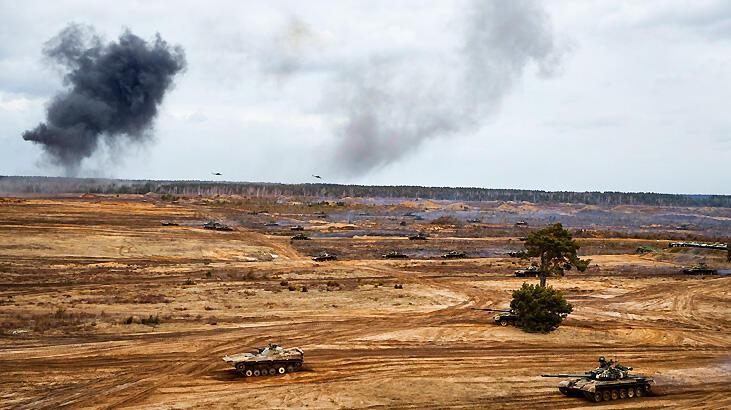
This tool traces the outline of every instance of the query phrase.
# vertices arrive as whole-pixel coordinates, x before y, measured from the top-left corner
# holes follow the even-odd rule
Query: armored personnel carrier
[[[447,259],[451,259],[466,258],[467,254],[464,252],[454,250],[456,251],[451,251],[443,255],[442,254],[442,258]]]
[[[704,263],[700,263],[691,267],[683,269],[683,274],[694,275],[711,275],[719,273],[717,270],[709,267]]]
[[[315,261],[326,261],[335,260],[338,258],[334,255],[330,254],[326,252],[323,252],[318,255],[314,256],[312,259]]]
[[[291,237],[290,239],[294,241],[295,240],[308,240],[310,239],[307,235],[300,233]]]
[[[263,376],[289,373],[299,370],[302,366],[304,358],[304,352],[299,348],[294,348],[286,349],[276,344],[269,344],[265,347],[258,349],[253,353],[242,353],[224,356],[223,361],[231,364],[242,374],[248,377],[255,376]]]
[[[382,256],[383,258],[388,259],[407,259],[408,257],[407,255],[397,251],[391,251],[384,254]]]
[[[514,273],[515,277],[534,277],[538,276],[540,271],[538,267],[533,265],[532,265],[528,267],[528,268],[515,270]]]
[[[420,233],[415,234],[408,237],[409,240],[427,240],[427,235],[423,233],[420,232]]]
[[[650,393],[654,382],[652,378],[642,375],[629,373],[633,367],[626,367],[611,360],[607,361],[602,355],[599,359],[599,367],[583,374],[545,374],[541,377],[552,377],[571,378],[559,383],[558,388],[561,393],[568,396],[583,397],[593,402],[638,398]]]

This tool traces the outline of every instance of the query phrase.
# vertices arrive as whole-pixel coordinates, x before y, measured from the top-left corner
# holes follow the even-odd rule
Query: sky
[[[320,182],[389,185],[462,186],[554,190],[731,194],[731,2],[703,0],[621,1],[426,1],[178,1],[22,1],[0,0],[0,175],[32,175],[268,182]],[[151,43],[156,35],[185,51],[186,69],[176,74],[144,139],[102,137],[97,150],[72,170],[55,164],[40,145],[22,139],[23,133],[46,121],[46,109],[55,96],[68,90],[64,68],[43,54],[45,44],[71,24],[89,25],[107,42],[115,42],[126,29]]]

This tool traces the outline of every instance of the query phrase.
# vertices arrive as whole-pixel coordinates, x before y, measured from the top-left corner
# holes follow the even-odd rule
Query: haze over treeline
[[[593,205],[636,205],[710,207],[731,207],[731,195],[673,194],[634,192],[587,192],[497,189],[465,187],[383,186],[347,185],[320,183],[294,184],[247,182],[133,180],[23,176],[0,176],[0,194],[49,194],[72,193],[123,194],[145,194],[149,193],[191,196],[238,195],[261,197],[292,196],[327,198],[362,197],[395,198],[412,198],[469,201],[521,201],[537,203],[581,203]]]

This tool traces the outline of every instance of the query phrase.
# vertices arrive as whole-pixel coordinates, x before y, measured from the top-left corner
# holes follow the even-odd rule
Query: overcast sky
[[[469,1],[157,1],[30,1],[0,0],[0,175],[64,175],[65,170],[49,163],[40,146],[21,139],[21,133],[45,121],[45,108],[55,94],[64,90],[63,72],[42,56],[43,45],[70,23],[89,24],[108,41],[115,41],[125,28],[148,40],[156,34],[185,50],[187,67],[164,98],[149,142],[101,149],[81,164],[80,175],[140,179],[219,179],[235,181],[314,182],[312,174],[322,175],[325,182],[399,185],[468,186],[556,190],[640,191],[731,194],[731,2],[698,0],[496,2],[486,6]]]

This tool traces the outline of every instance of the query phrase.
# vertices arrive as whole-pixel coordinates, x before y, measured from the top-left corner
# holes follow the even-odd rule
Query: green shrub
[[[547,333],[557,328],[564,318],[573,311],[573,306],[565,300],[562,292],[554,289],[550,286],[546,287],[524,283],[521,288],[513,292],[510,307],[518,317],[517,326],[528,332],[538,332]]]

